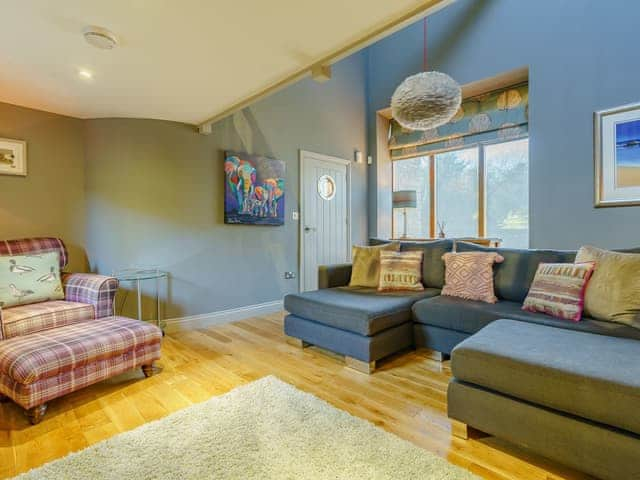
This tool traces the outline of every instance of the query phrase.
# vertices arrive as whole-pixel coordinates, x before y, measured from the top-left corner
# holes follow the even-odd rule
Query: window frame
[[[486,169],[485,150],[487,146],[506,143],[526,139],[529,148],[529,135],[514,139],[485,141],[471,146],[460,146],[443,149],[424,155],[419,154],[408,156],[391,161],[391,190],[394,191],[395,181],[395,171],[393,167],[393,163],[416,158],[427,157],[429,165],[429,178],[427,179],[429,187],[429,238],[409,238],[409,240],[424,240],[435,239],[437,235],[436,228],[437,207],[436,188],[436,155],[452,152],[465,150],[476,149],[478,153],[478,222],[476,230],[478,238],[486,238],[486,208]],[[391,220],[391,230],[393,239],[398,239],[396,228],[395,216],[392,211]]]

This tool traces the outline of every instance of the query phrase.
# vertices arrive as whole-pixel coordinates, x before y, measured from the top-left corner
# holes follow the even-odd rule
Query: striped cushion
[[[56,300],[3,309],[0,321],[0,328],[5,339],[28,334],[94,319],[95,315],[94,306],[89,304]]]
[[[588,282],[594,270],[595,262],[586,262],[574,264],[540,264],[522,308],[527,311],[544,313],[559,318],[578,322],[581,318],[584,306],[585,293]]]
[[[423,291],[424,287],[421,282],[422,278],[422,271],[423,251],[398,252],[380,251],[380,275],[378,291]]]
[[[445,263],[445,284],[440,294],[447,296],[451,296],[490,303],[497,303],[497,298],[494,291],[493,264],[505,261],[502,256],[494,252],[466,252],[462,253],[448,253],[443,256]]]
[[[162,337],[161,329],[147,323],[122,317],[109,317],[102,319],[66,326],[40,333],[34,333],[27,336],[17,337],[0,342],[0,372],[20,384],[30,384],[42,379],[57,376],[67,371],[74,370],[101,360],[120,356],[126,352],[134,350],[143,345],[159,343]]]

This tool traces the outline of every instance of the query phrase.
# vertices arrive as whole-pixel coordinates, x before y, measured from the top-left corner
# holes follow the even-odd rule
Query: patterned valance
[[[528,83],[523,83],[464,100],[459,110],[450,122],[436,129],[424,131],[414,131],[404,128],[392,119],[389,143],[392,159],[395,160],[425,154],[430,154],[454,148],[462,148],[480,143],[521,138],[528,136]]]

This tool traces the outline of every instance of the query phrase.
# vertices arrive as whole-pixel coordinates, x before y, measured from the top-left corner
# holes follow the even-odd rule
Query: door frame
[[[351,190],[351,176],[352,168],[351,161],[337,157],[327,155],[301,149],[299,151],[299,181],[298,185],[299,201],[299,250],[298,269],[299,279],[298,286],[299,292],[303,292],[305,275],[304,267],[304,220],[303,216],[304,208],[304,190],[305,166],[305,158],[309,158],[344,166],[346,167],[346,212],[347,232],[346,257],[348,262],[351,258]]]

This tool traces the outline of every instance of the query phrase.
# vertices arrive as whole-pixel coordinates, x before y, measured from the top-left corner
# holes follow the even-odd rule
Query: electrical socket
[[[295,272],[290,272],[290,271],[288,272],[284,272],[284,278],[287,279],[295,279],[296,277],[296,276]]]

